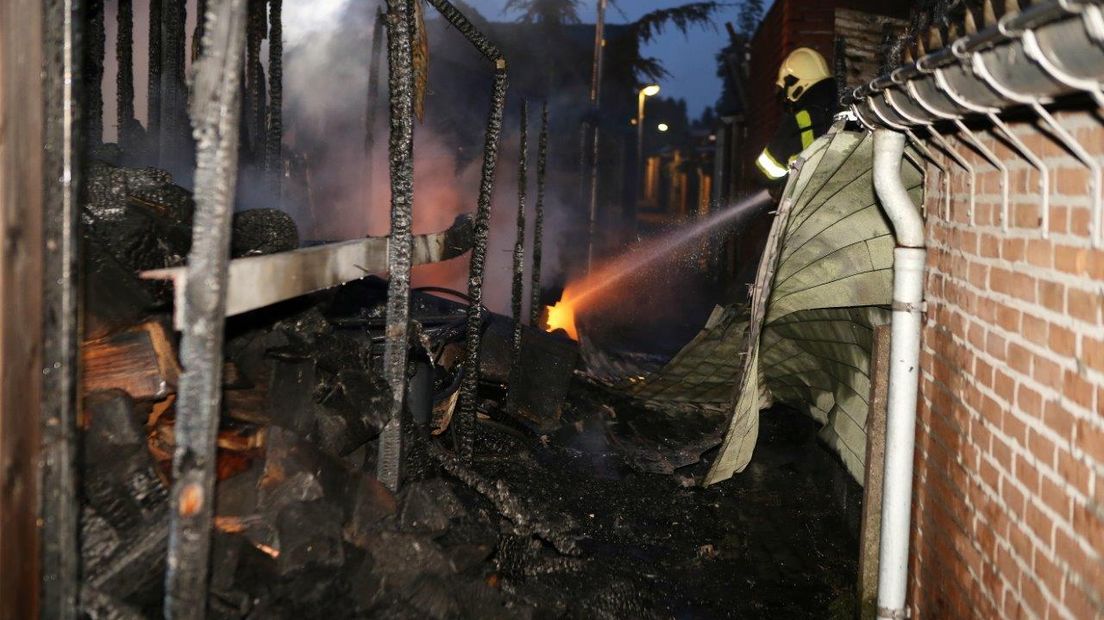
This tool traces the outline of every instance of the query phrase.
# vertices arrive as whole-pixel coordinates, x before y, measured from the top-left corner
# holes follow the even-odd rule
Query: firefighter
[[[838,109],[838,96],[836,83],[823,56],[813,49],[803,47],[795,50],[788,55],[779,68],[777,84],[786,100],[786,113],[772,139],[756,160],[756,164],[773,193],[780,191],[789,170],[789,164],[818,137],[828,130]]]

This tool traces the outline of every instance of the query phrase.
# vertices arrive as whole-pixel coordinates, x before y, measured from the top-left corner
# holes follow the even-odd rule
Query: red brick
[[[1087,419],[1081,419],[1077,421],[1076,430],[1076,445],[1098,464],[1104,464],[1104,429],[1099,424]]]
[[[1010,238],[1005,238],[1001,245],[1001,258],[1011,262],[1018,262],[1024,259],[1026,248],[1026,242],[1024,239]]]
[[[1012,277],[1012,296],[1033,303],[1035,302],[1036,278],[1025,273],[1015,272]]]
[[[1080,167],[1065,167],[1057,169],[1052,177],[1056,182],[1056,193],[1074,196],[1087,195],[1090,181],[1089,171],[1082,166]]]
[[[1089,507],[1085,505],[1075,504],[1073,509],[1074,517],[1074,530],[1085,539],[1090,548],[1099,550],[1104,548],[1104,519]]]
[[[1099,617],[1101,610],[1094,604],[1086,593],[1081,588],[1070,581],[1067,576],[1063,599],[1063,604],[1070,612],[1074,618],[1088,618]]]
[[[1030,341],[1043,346],[1047,345],[1048,333],[1048,325],[1045,320],[1025,313],[1022,317],[1022,331],[1024,336]]]
[[[1021,375],[1030,375],[1032,353],[1024,347],[1014,342],[1008,344],[1007,362],[1010,367]]]
[[[1043,280],[1039,280],[1038,285],[1038,299],[1040,304],[1045,307],[1056,312],[1065,313],[1065,286],[1060,283]]]
[[[1088,237],[1090,233],[1090,225],[1091,215],[1090,210],[1086,207],[1075,207],[1070,210],[1069,232],[1073,235],[1084,237]]]
[[[1089,409],[1092,408],[1094,386],[1090,383],[1082,376],[1075,371],[1071,370],[1066,370],[1063,374],[1062,389],[1063,395],[1075,403]]]
[[[1069,495],[1064,488],[1044,475],[1040,482],[1040,495],[1046,505],[1063,519],[1068,522],[1071,518],[1072,501]]]
[[[1068,228],[1068,222],[1069,212],[1068,208],[1060,206],[1055,206],[1052,202],[1051,207],[1049,226],[1049,232],[1064,234]]]
[[[1049,240],[1037,239],[1032,239],[1027,241],[1026,250],[1026,259],[1029,264],[1040,267],[1047,268],[1051,268],[1054,263],[1054,254],[1053,244]]]
[[[1089,250],[1085,248],[1060,245],[1055,247],[1055,267],[1060,270],[1073,275],[1087,275],[1089,260]]]
[[[987,336],[986,347],[986,352],[990,355],[1002,361],[1006,356],[1007,349],[1006,348],[1007,343],[1004,337],[992,331],[990,331]]]
[[[1061,591],[1064,572],[1042,552],[1036,550],[1033,555],[1033,568],[1035,578],[1049,591],[1057,597]]]
[[[1081,345],[1082,360],[1090,367],[1100,372],[1104,372],[1104,339],[1094,339],[1087,336],[1082,338]]]
[[[968,268],[967,277],[967,281],[973,286],[979,289],[985,289],[987,285],[989,273],[989,267],[981,263],[971,263]]]
[[[1019,410],[1035,418],[1041,418],[1043,410],[1042,402],[1042,397],[1038,392],[1024,384],[1020,384],[1017,391],[1016,405]]]
[[[1080,289],[1069,288],[1067,292],[1067,302],[1069,315],[1080,320],[1093,324],[1100,323],[1101,302],[1101,298],[1100,294]]]
[[[1009,411],[1005,411],[1002,417],[1001,424],[1001,429],[1005,436],[1022,446],[1026,444],[1026,428],[1023,422]]]
[[[1062,377],[1063,369],[1060,365],[1049,359],[1039,356],[1035,356],[1033,360],[1033,366],[1032,377],[1041,384],[1048,386],[1055,386],[1060,385]]]
[[[1051,350],[1060,355],[1071,358],[1076,354],[1076,336],[1074,332],[1064,326],[1052,323],[1049,327],[1049,342]]]
[[[1071,412],[1063,406],[1061,402],[1057,400],[1051,400],[1046,403],[1044,410],[1044,415],[1043,420],[1045,425],[1060,436],[1067,439],[1071,439],[1074,426],[1076,420]]]
[[[1039,229],[1042,221],[1041,214],[1041,209],[1039,204],[1018,204],[1013,206],[1012,211],[1012,225],[1017,228],[1022,228],[1034,231]]]
[[[1010,375],[999,368],[994,368],[994,376],[995,392],[1004,399],[1010,403],[1013,399],[1016,381]],[[998,417],[989,417],[994,421],[998,420]]]
[[[1092,473],[1090,465],[1083,460],[1075,458],[1072,453],[1067,450],[1059,450],[1057,454],[1057,465],[1058,473],[1072,488],[1077,489],[1084,493],[1087,493],[1089,486]]]
[[[1017,310],[1008,306],[1000,305],[997,309],[997,324],[1003,329],[1010,332],[1020,332],[1020,327],[1021,313]]]

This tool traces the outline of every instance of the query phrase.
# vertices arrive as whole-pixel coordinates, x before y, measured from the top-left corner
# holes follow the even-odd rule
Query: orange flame
[[[575,306],[572,299],[565,294],[562,299],[553,306],[546,307],[547,316],[546,321],[546,330],[551,332],[562,328],[572,340],[577,340],[578,336],[575,323]]]

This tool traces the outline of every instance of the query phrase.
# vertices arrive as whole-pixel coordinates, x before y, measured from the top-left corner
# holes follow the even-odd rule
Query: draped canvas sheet
[[[776,252],[765,255],[763,260],[775,261],[776,269],[767,282],[757,282],[766,298],[765,315],[758,333],[744,333],[740,338],[751,361],[742,377],[729,375],[729,380],[738,383],[722,447],[705,483],[719,482],[744,469],[750,460],[758,434],[758,414],[767,392],[773,400],[803,410],[824,425],[820,433],[827,444],[837,451],[850,473],[861,482],[863,475],[872,326],[888,322],[892,291],[893,235],[874,194],[872,174],[872,135],[841,131],[821,138],[802,154],[806,161],[788,189],[789,212],[776,218],[773,234],[782,236]],[[916,205],[921,202],[922,172],[906,160],[901,173]]]

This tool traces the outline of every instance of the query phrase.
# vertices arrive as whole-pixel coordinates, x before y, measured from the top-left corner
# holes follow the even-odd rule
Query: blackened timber
[[[188,92],[185,82],[185,37],[186,3],[182,0],[162,0],[161,12],[160,81],[161,90],[160,107],[160,120],[161,138],[159,158],[160,166],[167,169],[175,175],[182,174],[191,168],[191,144],[189,138],[187,115]]]
[[[39,513],[40,571],[31,573],[41,579],[40,608],[42,617],[66,619],[76,618],[79,583],[78,504],[75,466],[78,371],[80,256],[78,238],[78,195],[81,181],[78,148],[80,133],[79,94],[74,89],[83,82],[80,70],[80,14],[74,0],[42,3],[44,23],[43,65],[40,74],[44,91],[43,198],[42,211],[43,255],[41,320],[42,327],[41,366],[31,371],[42,378],[40,426]],[[16,282],[4,281],[21,295],[27,293]],[[26,390],[14,374],[4,373],[8,380],[16,379],[17,389]],[[25,17],[16,10],[20,26],[26,28]],[[30,360],[21,357],[18,363],[30,365]],[[24,209],[27,203],[25,195],[20,197]],[[9,245],[10,252],[19,249]]]
[[[168,618],[203,618],[206,610],[208,564],[212,518],[217,427],[220,409],[223,360],[222,350],[231,220],[237,175],[236,169],[240,115],[240,75],[246,23],[246,0],[209,0],[206,30],[199,59],[195,66],[193,120],[197,145],[195,183],[195,214],[184,301],[184,323],[180,353],[183,371],[178,391],[168,552],[165,611]]]
[[[117,36],[116,40],[117,76],[117,113],[118,143],[121,148],[127,150],[133,146],[134,110],[133,50],[133,0],[117,0]]]
[[[598,0],[598,12],[595,29],[595,42],[592,71],[592,80],[590,92],[590,103],[592,111],[592,117],[589,123],[590,137],[590,147],[589,195],[587,242],[587,255],[586,270],[590,272],[594,257],[594,247],[598,210],[598,162],[601,130],[599,122],[601,89],[605,41],[604,35],[606,0]]]
[[[513,257],[512,306],[512,316],[514,320],[512,355],[512,364],[516,367],[520,353],[523,316],[524,270],[525,216],[528,168],[527,164],[528,142],[527,126],[528,122],[528,101],[523,98],[521,110],[518,176],[517,182],[518,190],[517,226]]]
[[[261,60],[261,46],[267,32],[267,13],[266,0],[249,0],[246,53],[246,118],[243,124],[245,130],[244,143],[245,149],[244,160],[250,164],[263,163],[264,150],[264,119],[265,113],[264,72]]]
[[[83,72],[84,76],[84,123],[86,147],[91,148],[101,143],[103,126],[103,105],[102,80],[104,68],[105,50],[104,0],[89,0],[86,4],[86,24]]]
[[[162,0],[149,0],[148,63],[147,110],[147,124],[146,129],[147,145],[151,161],[157,161],[159,157],[161,138],[161,43]]]
[[[469,271],[468,294],[471,302],[467,310],[466,340],[458,419],[457,425],[461,459],[470,463],[473,455],[476,401],[479,376],[479,358],[482,318],[482,294],[488,239],[491,203],[497,166],[498,146],[502,125],[507,85],[507,71],[506,62],[501,53],[468,19],[447,0],[426,0],[442,14],[449,23],[468,39],[476,49],[495,64],[491,103],[486,128],[480,186],[474,228],[474,243]]]
[[[482,54],[489,60],[496,61],[502,59],[502,55],[498,48],[482,33],[453,5],[447,0],[426,0],[435,7],[450,24],[454,27]]]
[[[413,249],[412,238],[413,174],[414,83],[411,36],[414,13],[413,0],[388,0],[388,46],[390,121],[390,141],[389,146],[391,197],[391,226],[388,250],[389,279],[386,318],[386,343],[384,353],[384,376],[391,388],[392,398],[388,420],[380,434],[377,478],[393,492],[399,488],[402,452],[402,415],[406,383],[410,298],[410,272]]]
[[[488,241],[490,213],[498,151],[498,141],[501,130],[507,83],[506,63],[500,58],[496,63],[491,105],[485,138],[483,167],[475,223],[475,236],[468,281],[468,295],[471,301],[467,311],[467,328],[463,378],[460,397],[459,434],[462,460],[471,462],[473,454],[476,400],[479,377],[479,355],[481,334],[483,285]]]
[[[540,135],[538,139],[537,182],[537,193],[534,218],[534,236],[532,252],[532,257],[530,324],[535,326],[539,323],[541,308],[541,284],[543,225],[543,214],[548,143],[548,105],[546,99],[542,104]]]
[[[265,167],[270,190],[275,198],[275,206],[279,208],[281,193],[281,185],[283,174],[282,137],[282,0],[270,0],[269,15],[269,77],[267,127],[267,135],[265,143]]]

